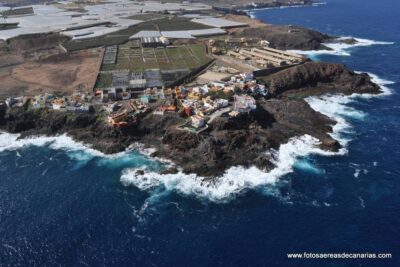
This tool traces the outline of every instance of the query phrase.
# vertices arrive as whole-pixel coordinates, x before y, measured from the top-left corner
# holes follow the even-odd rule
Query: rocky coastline
[[[328,46],[331,44],[337,44],[356,45],[360,42],[356,39],[351,37],[343,37],[335,36],[323,33],[297,25],[278,25],[266,23],[265,22],[251,17],[249,11],[244,14],[237,15],[233,14],[224,15],[226,19],[232,20],[248,24],[250,27],[236,29],[231,32],[231,36],[250,38],[257,37],[268,41],[270,47],[283,50],[301,50],[305,51],[318,50],[334,50]]]
[[[251,9],[257,9],[276,8],[287,7],[306,6],[310,6],[316,3],[314,0],[287,1],[258,1],[236,0],[228,0],[226,4],[221,6],[217,5],[213,2],[213,8],[218,11],[223,12],[241,15],[247,14],[247,11]]]
[[[308,62],[281,71],[261,79],[268,87],[270,92],[267,98],[261,97],[257,99],[257,109],[253,112],[235,117],[220,117],[214,120],[206,131],[198,134],[180,130],[176,127],[183,120],[178,116],[158,116],[150,113],[145,116],[137,127],[126,129],[116,129],[108,125],[99,113],[79,114],[45,110],[31,110],[25,107],[0,110],[0,130],[20,134],[20,138],[36,135],[58,136],[65,133],[74,139],[102,152],[109,154],[124,151],[133,143],[140,143],[156,151],[151,156],[169,159],[176,167],[163,172],[176,172],[178,167],[185,173],[195,173],[200,176],[211,178],[219,176],[232,166],[256,166],[260,169],[267,171],[274,167],[272,157],[264,152],[274,149],[278,149],[281,144],[287,143],[290,138],[307,134],[320,140],[320,148],[329,151],[339,151],[340,143],[329,135],[336,122],[312,109],[304,99],[307,97],[325,94],[341,94],[350,95],[354,93],[380,94],[380,87],[373,83],[367,74],[358,74],[347,69],[344,65],[320,62]]]

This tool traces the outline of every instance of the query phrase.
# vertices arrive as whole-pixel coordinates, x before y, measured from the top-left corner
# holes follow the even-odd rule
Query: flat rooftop
[[[192,22],[198,23],[213,27],[220,28],[226,28],[243,27],[248,25],[245,23],[238,22],[224,19],[220,18],[195,18],[197,19],[193,19]]]
[[[131,39],[131,40],[152,37],[161,37],[161,33],[159,31],[143,30],[144,31],[139,31],[139,32],[131,36],[129,39]]]
[[[209,29],[198,30],[178,31],[165,31],[161,32],[162,35],[168,38],[175,39],[193,39],[197,37],[218,35],[225,34],[226,34],[226,31],[218,28],[213,28]]]

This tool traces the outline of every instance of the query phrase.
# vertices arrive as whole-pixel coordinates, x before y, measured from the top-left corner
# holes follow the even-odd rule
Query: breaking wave
[[[213,179],[212,183],[206,182],[205,178],[192,174],[185,174],[181,172],[174,174],[160,174],[156,172],[144,172],[144,174],[138,174],[135,168],[124,170],[122,175],[121,180],[124,185],[133,185],[143,190],[152,190],[157,189],[158,193],[161,186],[165,191],[176,191],[185,195],[191,195],[217,202],[223,201],[227,201],[236,195],[249,188],[255,188],[267,185],[272,185],[276,183],[279,178],[288,173],[292,172],[294,163],[298,157],[309,155],[311,153],[324,153],[329,154],[329,152],[324,152],[318,148],[319,142],[316,138],[306,135],[299,137],[290,139],[288,143],[281,145],[280,150],[272,152],[275,163],[277,167],[269,172],[265,172],[255,167],[246,168],[242,167],[233,167],[227,170],[224,175]]]
[[[387,96],[392,94],[392,90],[388,87],[388,85],[395,84],[395,82],[381,78],[378,76],[372,73],[368,72],[365,72],[370,76],[372,81],[380,86],[381,90],[382,90],[382,94],[376,96]],[[375,96],[367,95],[362,95],[362,97],[370,98]],[[356,72],[359,73],[361,72]]]
[[[96,159],[95,163],[100,167],[105,167],[103,166],[118,168],[118,167],[139,166],[145,165],[152,170],[159,170],[164,163],[159,160],[153,160],[148,157],[153,151],[152,149],[145,149],[139,144],[134,144],[125,151],[123,152],[111,154],[105,154],[73,139],[65,134],[51,137],[43,136],[34,136],[21,139],[19,134],[12,134],[4,132],[0,132],[0,152],[7,151],[13,151],[25,148],[30,146],[47,147],[54,150],[63,150],[70,159],[77,162],[77,167],[83,166],[93,159]]]
[[[317,111],[335,120],[337,123],[333,126],[332,137],[339,141],[342,147],[337,153],[318,149],[319,142],[316,138],[306,135],[299,137],[291,138],[288,143],[281,145],[278,151],[266,152],[273,156],[276,167],[271,172],[265,172],[255,167],[248,168],[240,167],[233,167],[227,170],[224,175],[216,178],[213,183],[209,183],[202,177],[192,174],[185,174],[181,171],[175,174],[162,174],[152,171],[145,170],[145,173],[138,173],[138,168],[129,168],[124,170],[121,177],[121,182],[127,186],[132,185],[142,190],[153,192],[161,192],[175,191],[184,195],[194,195],[202,199],[210,200],[216,202],[225,202],[244,192],[248,189],[260,189],[264,192],[276,194],[276,190],[265,190],[274,187],[281,177],[292,172],[294,168],[298,168],[318,174],[322,174],[324,170],[320,170],[303,159],[311,154],[317,154],[326,156],[343,155],[348,154],[347,145],[351,139],[352,129],[350,123],[345,120],[349,118],[363,120],[366,114],[353,108],[349,104],[366,95],[354,94],[350,96],[338,95],[328,95],[317,97],[310,97],[306,99],[310,106]],[[375,75],[370,74],[374,81],[382,87],[384,94],[391,91],[385,85],[393,83],[389,81],[381,79]],[[374,95],[368,95],[368,97],[374,97]]]
[[[353,39],[357,41],[355,44],[337,43],[324,43],[322,44],[331,49],[332,50],[310,50],[306,51],[300,50],[289,50],[292,52],[305,55],[312,57],[310,58],[316,57],[319,55],[326,55],[347,56],[351,56],[351,49],[358,47],[365,47],[377,45],[392,45],[396,43],[392,42],[378,41],[372,40],[359,38],[347,37],[340,37],[337,41],[349,39]]]
[[[310,5],[293,5],[289,6],[285,6],[273,7],[269,7],[257,8],[256,5],[254,9],[244,10],[250,18],[255,19],[257,19],[256,14],[257,11],[265,10],[280,9],[295,8],[299,8],[310,7]],[[322,6],[328,4],[325,2],[315,2],[317,3],[312,3],[311,6],[314,7]]]
[[[64,134],[59,136],[54,137],[38,136],[34,136],[26,138],[20,138],[20,134],[14,134],[3,132],[1,132],[0,139],[0,152],[8,150],[14,150],[23,148],[29,146],[42,146],[49,145],[50,148],[57,149],[61,149],[69,151],[86,150],[88,154],[99,155],[104,155],[104,154],[96,150],[87,147],[80,143],[75,141],[71,138]]]
[[[84,165],[96,157],[96,164],[100,167],[114,165],[123,170],[120,179],[124,186],[133,185],[142,190],[148,191],[153,195],[163,195],[173,191],[185,195],[193,195],[199,198],[219,202],[225,202],[249,189],[259,189],[263,192],[275,194],[280,191],[272,190],[281,177],[292,172],[294,168],[298,168],[316,173],[323,173],[303,159],[311,154],[316,154],[328,156],[337,155],[343,155],[347,153],[347,144],[351,139],[352,129],[347,120],[349,118],[362,120],[366,114],[353,108],[349,105],[360,97],[375,97],[370,95],[354,95],[349,96],[337,95],[329,95],[307,98],[306,100],[313,109],[326,115],[336,121],[331,136],[340,142],[343,148],[337,153],[321,150],[317,139],[308,135],[292,138],[287,143],[280,146],[279,150],[268,152],[274,160],[275,168],[268,173],[255,167],[246,168],[242,167],[233,167],[227,170],[224,175],[215,179],[210,184],[202,177],[192,174],[185,174],[181,171],[175,174],[159,174],[159,170],[169,162],[147,157],[152,151],[143,149],[140,145],[131,146],[127,151],[111,155],[107,155],[76,141],[66,135],[51,137],[38,136],[21,139],[19,134],[0,133],[0,152],[8,150],[17,150],[29,146],[46,146],[52,149],[65,151],[70,158]],[[394,83],[380,78],[374,74],[370,74],[374,82],[381,86],[385,95],[390,94],[390,90],[387,85]],[[145,170],[145,172],[136,172],[139,170]]]
[[[368,73],[372,81],[380,86],[382,93],[378,95],[368,94],[353,94],[348,96],[344,95],[326,95],[315,97],[310,97],[306,99],[309,105],[315,110],[333,119],[337,122],[333,129],[331,136],[340,142],[341,145],[345,148],[348,142],[351,140],[348,135],[352,133],[351,126],[346,119],[347,118],[363,120],[366,115],[364,112],[357,110],[349,105],[361,98],[373,98],[386,96],[392,94],[391,89],[387,85],[393,84],[395,82],[383,79],[372,73]]]
[[[346,134],[351,134],[351,126],[344,118],[349,117],[359,119],[363,119],[365,114],[346,105],[353,101],[351,97],[332,95],[330,96],[314,97],[310,97],[306,99],[312,108],[336,120],[337,122],[333,129],[331,136],[340,142],[343,147],[337,152],[332,152],[319,149],[320,142],[314,137],[307,135],[291,138],[288,143],[281,145],[278,151],[266,152],[271,154],[274,160],[275,168],[269,172],[263,171],[255,167],[248,168],[240,167],[233,167],[227,170],[224,175],[216,178],[213,183],[204,182],[206,178],[191,174],[185,174],[181,172],[174,174],[160,174],[156,172],[146,171],[143,173],[137,173],[138,168],[130,168],[123,171],[121,178],[121,182],[126,186],[133,185],[143,190],[160,192],[160,188],[166,191],[176,191],[184,195],[194,195],[200,198],[210,200],[216,202],[225,202],[248,189],[272,187],[278,182],[281,177],[292,172],[294,168],[299,168],[319,174],[324,173],[310,163],[300,159],[313,154],[317,154],[326,156],[341,155],[345,155],[348,151],[346,147],[351,138],[346,138]]]

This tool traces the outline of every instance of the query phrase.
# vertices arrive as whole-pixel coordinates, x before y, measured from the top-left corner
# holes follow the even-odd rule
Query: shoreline
[[[237,6],[236,6],[229,8],[223,8],[220,10],[229,10],[235,12],[245,12],[247,15],[249,10],[255,10],[271,9],[280,8],[301,7],[303,7],[317,5],[321,4],[320,3],[313,0],[306,0],[302,2],[304,3],[298,2],[288,2],[290,3],[283,2],[261,3],[257,3],[253,2],[249,4],[244,4]]]
[[[348,152],[345,144],[341,142],[343,146],[341,150],[337,152],[329,152],[318,148],[318,140],[309,136],[298,136],[291,139],[286,143],[281,144],[278,150],[266,151],[263,153],[273,153],[278,161],[276,166],[269,172],[262,171],[254,166],[248,167],[234,166],[226,170],[223,175],[214,178],[216,179],[209,180],[195,174],[187,174],[178,169],[177,173],[169,173],[157,172],[144,168],[125,168],[121,174],[121,181],[124,186],[134,186],[146,191],[152,191],[161,186],[166,190],[175,190],[180,193],[186,195],[190,195],[194,194],[197,198],[210,200],[214,202],[226,202],[247,188],[252,188],[267,184],[273,185],[283,176],[293,171],[293,165],[298,157],[305,157],[313,154],[317,155],[326,156],[344,155]],[[81,150],[85,153],[89,153],[96,157],[112,159],[122,158],[135,151],[138,152],[152,160],[160,161],[172,167],[177,167],[170,160],[161,158],[155,158],[151,156],[153,151],[143,148],[142,144],[128,148],[126,151],[114,154],[105,154],[91,148],[91,146],[74,140],[72,137],[66,136],[70,141],[74,142],[72,150],[67,146],[50,147],[50,149],[62,149],[67,153],[72,151]],[[362,94],[322,96],[322,98],[340,98],[349,99],[369,97],[381,97],[387,94]],[[55,142],[54,139],[66,137],[63,134],[62,136],[44,137],[50,140],[39,145],[41,146]],[[27,139],[33,144],[25,144],[17,148],[10,148],[4,150],[13,151],[31,145],[37,145],[36,141]],[[341,126],[333,129],[332,135],[340,135],[341,131],[347,129]],[[381,87],[392,82],[382,80],[380,84]],[[337,121],[338,116],[330,117],[336,121],[336,126],[343,123]],[[282,158],[280,162],[285,165],[279,165],[279,158]],[[28,138],[36,139],[34,136]],[[4,151],[1,147],[0,151]]]
[[[199,176],[213,178],[222,175],[228,168],[240,165],[249,167],[254,165],[260,169],[268,172],[274,169],[273,158],[261,154],[270,149],[278,149],[293,137],[305,135],[310,135],[319,140],[321,149],[337,152],[341,147],[337,141],[328,134],[337,122],[313,110],[303,99],[309,96],[322,95],[329,93],[342,93],[348,95],[355,93],[381,93],[380,89],[372,83],[367,75],[350,72],[341,65],[311,62],[303,65],[287,69],[271,75],[272,80],[266,82],[279,82],[282,78],[290,83],[285,87],[271,87],[271,99],[267,100],[260,99],[257,103],[259,107],[255,113],[232,119],[217,118],[210,126],[210,130],[200,135],[193,134],[175,129],[176,121],[167,116],[161,118],[151,114],[145,117],[142,122],[134,132],[124,134],[100,123],[92,124],[97,119],[90,115],[79,115],[70,122],[61,126],[60,124],[65,118],[66,114],[55,111],[44,115],[26,110],[14,110],[15,114],[8,114],[3,118],[2,129],[17,133],[21,132],[21,137],[40,135],[53,136],[66,134],[78,142],[85,144],[90,144],[91,149],[99,150],[106,154],[125,151],[134,143],[142,143],[144,148],[151,148],[155,150],[150,156],[165,159],[172,161],[176,167],[165,172],[178,172],[180,167],[184,173],[195,173]],[[322,87],[316,88],[307,88],[300,84],[297,89],[291,89],[293,85],[299,82],[297,78],[291,81],[288,77],[296,77],[297,70],[302,72],[307,70],[323,77],[324,72],[334,71],[335,76],[326,76],[330,79],[335,79],[335,85],[328,83]],[[205,152],[203,162],[193,162],[184,160]],[[345,84],[349,82],[359,84],[352,89]],[[41,124],[35,126],[27,122],[32,121],[41,121]],[[203,147],[211,146],[210,150],[202,151]],[[297,124],[296,120],[304,120],[301,125]],[[305,79],[304,85],[312,82]],[[160,129],[159,124],[167,125]],[[56,129],[51,125],[60,125]],[[219,146],[214,142],[223,142]],[[295,110],[302,114],[295,114]],[[19,118],[17,122],[12,118]]]
[[[182,119],[175,115],[158,116],[148,113],[144,113],[140,123],[133,128],[119,129],[108,126],[96,113],[74,114],[57,111],[40,110],[34,111],[24,106],[17,109],[0,112],[0,129],[19,134],[21,138],[35,136],[69,137],[78,144],[86,146],[95,151],[101,151],[102,155],[122,155],[131,151],[132,145],[140,143],[140,148],[148,151],[147,156],[168,164],[158,175],[188,175],[209,184],[216,183],[219,178],[239,169],[259,171],[267,175],[275,170],[278,162],[271,151],[277,151],[298,141],[314,146],[321,153],[329,154],[342,153],[345,146],[334,136],[338,122],[325,114],[314,109],[307,100],[313,97],[321,97],[331,94],[343,94],[347,97],[355,93],[379,95],[382,91],[372,78],[364,73],[356,73],[339,64],[309,61],[300,65],[294,65],[259,79],[268,89],[268,97],[255,97],[256,109],[246,114],[240,114],[236,117],[219,117],[211,123],[205,131],[200,133],[178,130],[177,125],[182,123]],[[261,29],[259,35],[266,34],[267,30],[279,28],[275,44],[291,47],[304,44],[293,44],[292,40],[297,40],[297,32],[316,42],[311,45],[307,44],[304,48],[313,47],[321,48],[324,40],[340,40],[348,46],[358,46],[353,43],[354,38],[346,39],[331,36],[301,27],[289,28],[262,23],[262,25],[243,29],[244,33],[251,36],[253,32]],[[142,170],[136,170],[136,177],[143,177],[148,174]],[[292,39],[286,39],[279,36],[283,32],[289,33]]]

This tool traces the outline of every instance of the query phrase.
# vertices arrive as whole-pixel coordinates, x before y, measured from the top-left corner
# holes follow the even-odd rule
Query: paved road
[[[211,124],[212,123],[214,119],[231,110],[231,107],[227,107],[222,109],[221,109],[217,111],[212,114],[207,122],[209,124]]]

